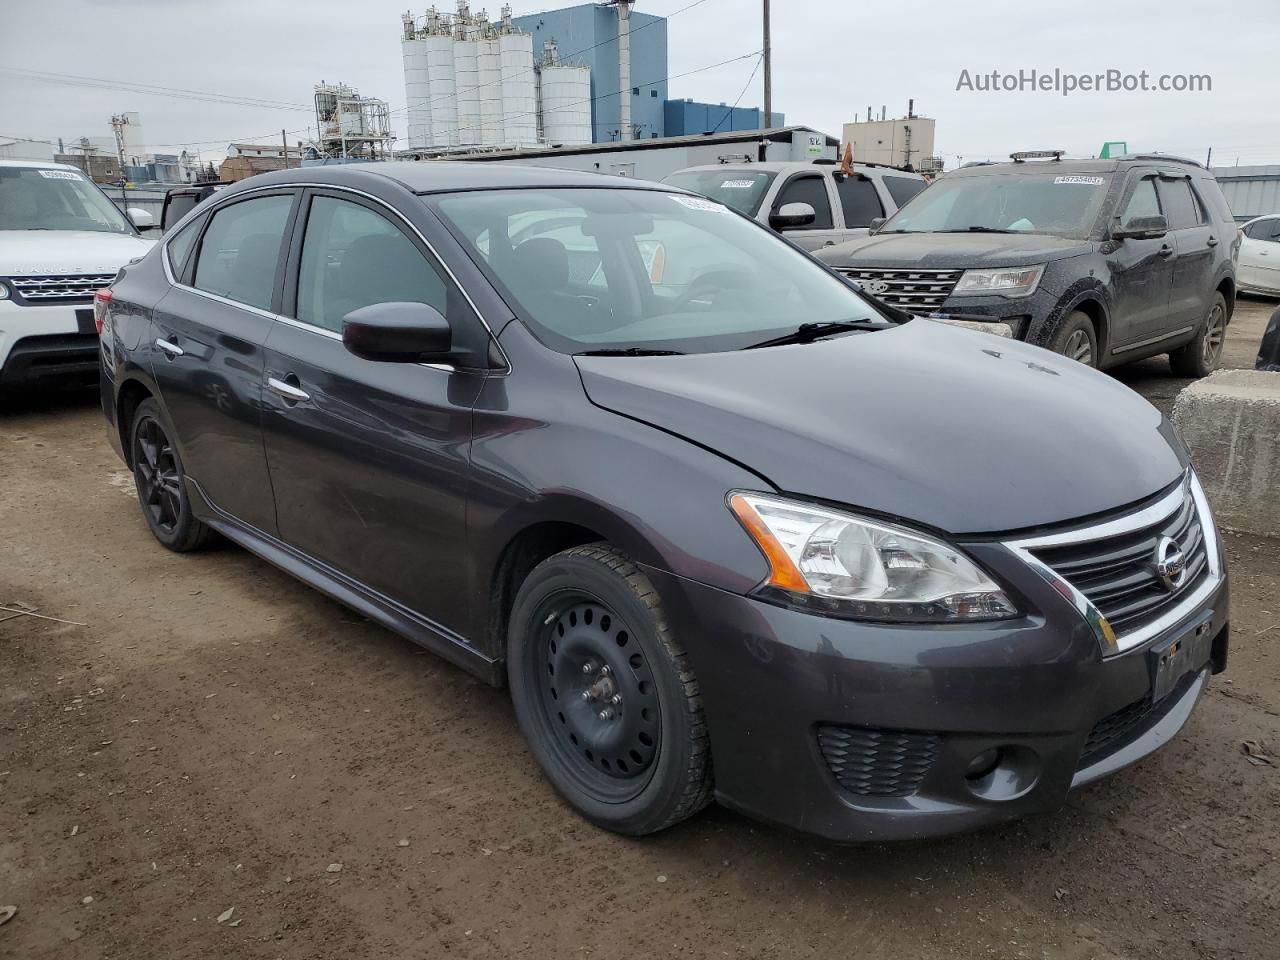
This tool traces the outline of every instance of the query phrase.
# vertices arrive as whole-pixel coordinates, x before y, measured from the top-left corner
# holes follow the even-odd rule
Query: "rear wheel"
[[[180,458],[172,440],[172,433],[156,400],[149,398],[138,406],[130,429],[130,447],[136,488],[144,516],[153,534],[162,545],[177,552],[192,551],[202,546],[212,537],[212,531],[192,514],[185,486],[185,479]]]
[[[1053,351],[1087,365],[1096,367],[1098,363],[1097,335],[1092,322],[1088,315],[1081,311],[1075,311],[1068,315],[1055,334],[1049,346]]]
[[[623,553],[605,544],[591,544],[560,552],[535,568],[518,590],[509,625],[508,673],[518,722],[534,756],[553,786],[581,815],[605,829],[637,836],[658,831],[689,816],[710,801],[711,771],[706,729],[696,680],[664,617],[660,600],[651,583]]]
[[[1194,339],[1181,348],[1170,353],[1170,367],[1176,376],[1199,378],[1207,376],[1215,370],[1220,363],[1226,334],[1226,300],[1221,294],[1216,293],[1208,314]]]

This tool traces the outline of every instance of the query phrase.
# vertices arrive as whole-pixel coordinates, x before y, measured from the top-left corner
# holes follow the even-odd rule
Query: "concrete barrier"
[[[1172,418],[1192,453],[1192,462],[1202,482],[1220,525],[1231,530],[1280,537],[1280,373],[1257,370],[1224,370],[1181,390],[1175,401]]]

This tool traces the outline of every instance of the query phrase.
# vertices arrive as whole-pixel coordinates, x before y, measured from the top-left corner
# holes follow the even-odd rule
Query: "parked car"
[[[860,283],[869,293],[913,313],[992,325],[993,330],[1103,368],[1168,352],[1175,374],[1202,378],[1218,366],[1237,287],[1234,259],[1239,245],[1233,218],[1213,175],[1195,162],[1162,155],[1135,155],[1106,160],[1067,160],[1049,151],[1053,159],[1032,161],[1017,153],[1013,162],[967,166],[947,174],[863,239],[820,251],[818,257]]]
[[[133,472],[144,517],[157,541],[175,551],[193,550],[218,533],[493,684],[509,684],[519,725],[548,780],[584,818],[619,833],[646,834],[686,818],[713,798],[749,814],[838,840],[880,840],[953,832],[1061,806],[1070,791],[1133,762],[1172,738],[1227,655],[1228,597],[1223,551],[1203,492],[1175,431],[1148,402],[1112,379],[1031,346],[881,311],[846,281],[768,230],[713,201],[661,185],[541,168],[425,161],[279,171],[229,187],[195,208],[154,251],[97,296],[103,323],[102,397],[111,441]],[[642,245],[672,250],[660,281]]]
[[[827,247],[867,234],[867,229],[873,220],[890,215],[927,186],[927,181],[917,173],[875,164],[856,164],[853,175],[847,175],[830,159],[811,162],[769,162],[696,166],[670,174],[662,182],[714,199],[787,235],[788,239],[809,251]],[[798,213],[782,207],[794,204],[802,205]]]
[[[1240,226],[1240,244],[1238,269],[1240,290],[1273,296],[1280,296],[1280,213],[1255,218]]]
[[[0,388],[24,387],[39,382],[65,384],[96,379],[98,368],[98,338],[94,325],[93,294],[108,284],[123,264],[146,253],[153,242],[140,237],[135,226],[77,166],[48,162],[0,160]],[[141,209],[129,211],[140,225],[149,225],[151,216]]]

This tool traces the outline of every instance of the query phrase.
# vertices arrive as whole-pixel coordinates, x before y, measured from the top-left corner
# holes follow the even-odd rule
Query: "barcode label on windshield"
[[[82,179],[79,174],[71,171],[53,170],[42,169],[38,171],[43,178],[52,179],[60,179],[77,180]]]
[[[721,183],[721,189],[751,189],[756,183],[752,180],[740,180],[726,180]]]
[[[1073,184],[1096,185],[1102,185],[1105,181],[1103,177],[1091,176],[1059,176],[1055,178],[1054,184]]]
[[[715,212],[728,212],[727,208],[715,202],[700,197],[677,195],[672,195],[672,199],[690,209],[701,210]]]

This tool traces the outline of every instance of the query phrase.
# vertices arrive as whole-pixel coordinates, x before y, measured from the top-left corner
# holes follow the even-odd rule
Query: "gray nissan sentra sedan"
[[[1228,654],[1227,583],[1220,538],[1182,442],[1154,407],[1105,375],[1039,348],[889,312],[777,236],[717,203],[660,185],[538,168],[428,161],[298,170],[254,177],[203,202],[96,300],[108,435],[134,473],[143,515],[159,542],[182,553],[221,535],[493,684],[509,684],[520,727],[545,775],[571,806],[595,824],[630,835],[659,831],[711,801],[838,841],[910,838],[963,830],[1062,805],[1070,790],[1134,762],[1174,737]]]

